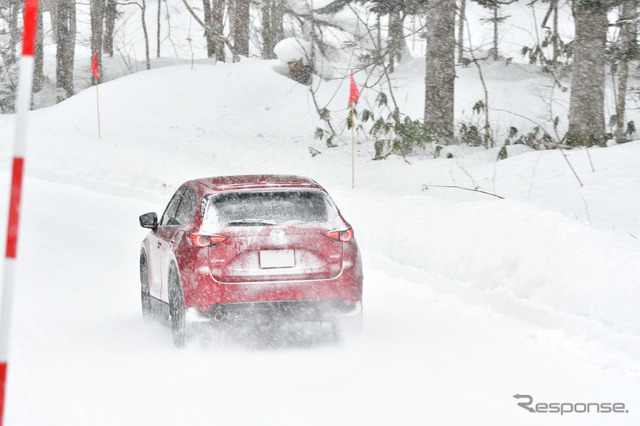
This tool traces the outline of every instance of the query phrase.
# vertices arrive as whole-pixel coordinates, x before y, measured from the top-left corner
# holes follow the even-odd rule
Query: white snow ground
[[[637,424],[639,418],[640,364],[640,250],[638,142],[590,152],[596,171],[592,173],[584,150],[568,154],[585,187],[580,187],[558,151],[526,152],[496,164],[496,151],[459,150],[455,159],[395,158],[373,162],[370,142],[358,144],[355,189],[351,189],[349,140],[330,150],[310,138],[315,120],[304,88],[272,70],[276,62],[246,61],[233,65],[176,66],[140,73],[101,85],[102,139],[97,139],[94,89],[90,89],[56,106],[32,112],[9,382],[7,425],[212,424],[451,424]],[[327,187],[354,228],[365,258],[365,328],[361,339],[340,346],[331,341],[327,328],[301,328],[298,335],[270,339],[254,335],[249,338],[215,335],[196,340],[185,350],[174,349],[167,328],[141,320],[137,266],[139,243],[146,232],[136,224],[139,213],[162,210],[173,190],[185,179],[200,176],[245,173],[295,173],[310,176]],[[532,414],[517,406],[513,394],[531,394],[537,402],[624,402],[629,414]],[[7,188],[13,116],[1,116],[2,187]],[[432,188],[423,192],[423,184],[470,186],[472,178],[485,190],[507,196],[506,200],[454,189]],[[312,158],[309,145],[323,152]]]
[[[286,78],[278,61],[253,61],[215,65],[200,59],[193,69],[188,65],[154,69],[100,85],[102,139],[97,139],[96,90],[91,88],[58,105],[32,112],[21,232],[6,414],[6,425],[254,425],[423,425],[497,424],[636,425],[640,420],[640,195],[640,142],[589,151],[595,173],[584,150],[571,151],[568,157],[585,187],[581,187],[558,151],[535,152],[512,146],[510,159],[496,163],[497,151],[453,147],[454,159],[415,157],[373,161],[373,144],[358,134],[355,189],[351,188],[351,149],[348,131],[332,150],[311,138],[318,121],[306,88]],[[180,351],[172,346],[169,330],[158,323],[142,321],[139,304],[138,252],[145,231],[137,225],[139,213],[161,211],[180,182],[193,177],[245,173],[289,173],[307,175],[324,184],[354,227],[365,260],[365,330],[360,339],[343,345],[335,344],[324,327],[300,327],[291,335],[207,335]],[[497,63],[484,68],[492,106],[537,119],[549,116],[544,96],[547,79],[523,65],[503,66]],[[537,402],[624,402],[628,414],[532,414],[517,406],[514,394],[531,394]],[[420,117],[424,90],[422,59],[405,64],[396,74],[397,96],[410,114]],[[5,239],[6,206],[14,117],[0,115],[0,203],[0,240]],[[466,120],[482,91],[474,69],[459,69],[456,114]],[[347,115],[348,84],[327,82],[318,95],[336,109]],[[527,125],[520,117],[492,110],[491,117],[496,129]],[[507,200],[435,185],[477,186]],[[360,106],[372,103],[376,95],[363,91]],[[561,112],[567,95],[563,93],[554,104]],[[309,146],[323,153],[312,158]]]

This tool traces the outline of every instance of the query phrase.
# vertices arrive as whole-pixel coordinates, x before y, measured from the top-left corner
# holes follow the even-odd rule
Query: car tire
[[[345,340],[356,337],[361,334],[362,330],[363,322],[363,318],[362,313],[357,314],[359,315],[348,317],[344,317],[332,323],[332,331],[335,338],[340,341]]]
[[[152,314],[151,298],[150,293],[149,280],[148,267],[145,253],[141,251],[140,260],[140,273],[141,295],[141,301],[142,313],[144,318],[150,318]]]
[[[169,305],[170,323],[174,345],[179,348],[184,347],[189,337],[189,331],[186,319],[186,310],[184,304],[180,282],[177,272],[172,268],[169,274]]]

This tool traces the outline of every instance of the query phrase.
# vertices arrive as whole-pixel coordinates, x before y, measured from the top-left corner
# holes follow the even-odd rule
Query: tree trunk
[[[141,11],[141,23],[143,31],[144,38],[145,44],[145,55],[146,69],[149,70],[150,68],[150,46],[148,33],[146,25],[146,17],[145,19],[146,11],[146,0],[142,0]]]
[[[227,2],[227,10],[228,20],[227,18],[229,29],[229,38],[233,40],[235,36],[236,9],[236,0],[222,0]],[[234,49],[235,51],[235,46]]]
[[[161,54],[161,6],[162,0],[158,0],[157,13],[157,20],[156,25],[157,23],[156,44],[157,45],[156,54],[157,58],[160,58]]]
[[[213,0],[212,5],[212,18],[213,28],[216,34],[223,35],[224,31],[224,12],[225,4],[224,0]],[[225,61],[225,42],[218,37],[214,37],[214,47],[215,57],[216,61]]]
[[[104,29],[103,52],[107,54],[111,57],[113,57],[113,43],[115,28],[115,22],[118,14],[117,9],[117,0],[106,0],[105,4],[104,15]]]
[[[271,14],[271,26],[273,34],[274,47],[280,41],[284,40],[284,25],[283,23],[284,13],[286,6],[286,0],[272,0],[273,8]]]
[[[43,69],[44,65],[43,48],[43,23],[42,8],[39,7],[37,14],[37,27],[34,51],[34,63],[33,86],[33,92],[35,93],[39,92],[42,88],[44,80],[44,76]]]
[[[213,29],[213,20],[212,9],[211,4],[209,0],[203,0],[203,12],[204,22],[207,28]],[[205,37],[207,45],[207,57],[212,58],[215,54],[215,46],[214,35],[209,30],[205,30]]]
[[[56,37],[57,41],[56,64],[56,86],[64,90],[67,98],[74,94],[73,74],[75,47],[76,27],[76,8],[74,0],[58,0],[57,7],[57,30]]]
[[[460,3],[458,21],[458,38],[457,42],[458,58],[458,63],[462,63],[464,59],[464,30],[466,15],[466,0],[461,0]]]
[[[68,68],[68,73],[71,77],[71,84],[73,85],[74,66],[75,56],[75,48],[77,32],[77,19],[76,12],[77,12],[75,0],[66,0],[70,3],[69,10],[69,55],[70,60],[67,62]]]
[[[381,64],[384,60],[384,51],[382,45],[382,34],[381,15],[378,14],[376,20],[376,55],[377,59]]]
[[[102,51],[103,29],[104,5],[104,0],[91,0],[90,5],[91,35],[91,51],[90,56],[92,61],[95,53],[97,53],[98,70],[102,70]],[[97,84],[100,79],[92,76],[92,84]]]
[[[558,0],[554,0],[552,5],[553,11],[553,25],[552,29],[553,39],[552,47],[553,51],[553,60],[554,68],[557,64],[559,55],[558,40],[559,35],[558,30]]]
[[[608,28],[607,11],[603,6],[595,7],[592,0],[575,0],[573,7],[575,26],[575,38],[573,43],[574,59],[572,70],[572,76],[569,115],[569,128],[567,136],[567,143],[571,145],[580,145],[605,144],[604,94],[606,38]]]
[[[620,18],[623,22],[620,28],[620,45],[621,57],[618,69],[618,82],[616,106],[616,123],[615,138],[617,143],[627,142],[625,121],[625,117],[627,86],[629,67],[629,63],[636,47],[636,33],[635,20],[637,12],[636,0],[625,0],[621,7]]]
[[[275,45],[274,42],[274,33],[272,27],[272,15],[274,7],[274,2],[271,0],[263,0],[261,9],[262,27],[262,57],[265,59],[273,59],[274,57],[273,49]]]
[[[313,1],[311,1],[310,16],[311,14],[310,33],[309,38],[311,42],[310,50],[309,55],[309,66],[312,74],[315,67],[315,55],[318,45],[316,41],[316,31],[315,20],[313,12]]]
[[[240,55],[249,56],[250,14],[250,0],[236,0],[236,11],[234,27],[234,48],[237,54]]]
[[[429,4],[429,11],[427,18],[426,88],[424,118],[425,123],[436,136],[447,138],[452,138],[454,133],[454,90],[455,68],[455,12],[456,8],[455,0],[431,0]]]
[[[395,68],[394,64],[399,63],[402,59],[406,45],[405,47],[403,24],[404,20],[399,10],[393,10],[389,16],[389,39],[388,43],[389,65],[389,71],[393,72]]]
[[[18,25],[18,20],[20,13],[21,0],[11,0],[9,6],[9,36],[10,34],[9,48],[7,49],[5,59],[8,65],[16,64],[17,59],[17,47],[21,37],[21,31]]]
[[[493,45],[492,52],[493,60],[496,61],[499,59],[498,44],[499,44],[498,35],[498,27],[500,19],[498,12],[498,8],[497,6],[493,8]]]
[[[214,58],[216,62],[219,60],[223,62],[225,58],[224,41],[219,37],[223,34],[224,28],[224,0],[214,0],[211,2],[208,0],[203,0],[203,4],[205,29],[205,36],[207,44],[207,56]]]
[[[57,2],[56,4],[50,5],[49,6],[50,18],[52,30],[52,34],[54,35],[54,40],[57,36],[58,30],[57,26],[58,20],[58,7]],[[40,2],[38,8],[40,9]]]

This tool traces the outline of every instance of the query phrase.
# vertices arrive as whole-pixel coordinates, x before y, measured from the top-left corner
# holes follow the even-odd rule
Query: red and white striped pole
[[[27,120],[31,102],[31,98],[34,63],[34,48],[37,23],[37,16],[38,0],[24,0],[24,28],[22,52],[16,105],[16,125],[14,143],[14,154],[12,167],[5,263],[4,268],[0,321],[0,426],[2,426],[4,418],[8,364],[8,347],[13,298],[13,292],[15,285],[15,268],[17,252],[20,206],[24,166],[24,160],[26,152]]]

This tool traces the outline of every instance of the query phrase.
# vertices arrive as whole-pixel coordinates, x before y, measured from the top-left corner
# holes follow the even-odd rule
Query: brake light
[[[197,234],[188,234],[189,240],[192,245],[203,248],[216,245],[221,243],[225,241],[230,237],[226,236],[216,236]]]
[[[326,236],[337,241],[346,242],[351,241],[353,238],[353,230],[351,229],[345,229],[347,230],[329,232],[324,234]]]

